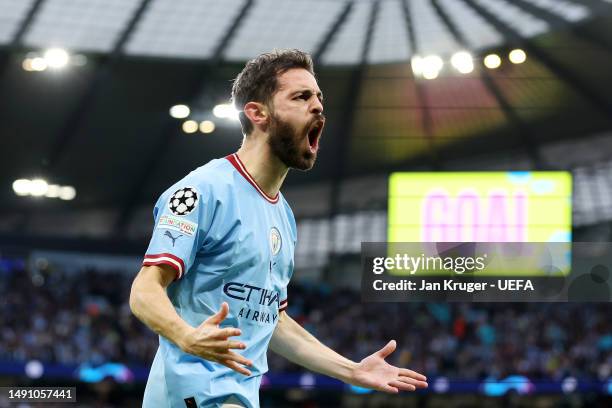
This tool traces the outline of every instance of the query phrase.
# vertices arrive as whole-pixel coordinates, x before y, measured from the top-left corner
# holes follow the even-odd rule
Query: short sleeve
[[[281,291],[280,297],[279,312],[285,311],[287,309],[288,303],[287,287],[284,287]]]
[[[202,189],[185,183],[178,183],[162,195],[157,202],[154,211],[155,225],[150,242],[143,261],[143,266],[159,265],[164,264],[169,266],[176,270],[176,280],[180,279],[193,265],[196,255],[203,243],[204,239],[212,221],[211,203],[213,202],[210,191],[202,193]]]

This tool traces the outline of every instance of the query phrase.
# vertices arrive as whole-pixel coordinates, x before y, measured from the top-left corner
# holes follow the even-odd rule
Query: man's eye
[[[299,99],[308,100],[310,96],[306,94],[302,94],[297,96],[293,99]]]

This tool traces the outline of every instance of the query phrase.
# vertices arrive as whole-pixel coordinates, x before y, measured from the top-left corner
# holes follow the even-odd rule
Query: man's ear
[[[264,104],[256,102],[248,102],[244,107],[244,113],[254,126],[266,129],[269,121],[270,114],[268,108]]]

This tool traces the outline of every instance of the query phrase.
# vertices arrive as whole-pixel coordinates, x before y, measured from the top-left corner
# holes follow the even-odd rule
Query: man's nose
[[[322,114],[323,112],[323,106],[321,102],[318,98],[315,98],[315,100],[311,106],[311,113],[318,115]]]

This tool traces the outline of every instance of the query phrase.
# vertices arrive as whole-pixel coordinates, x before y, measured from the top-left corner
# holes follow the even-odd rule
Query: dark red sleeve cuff
[[[169,266],[176,270],[177,274],[175,280],[179,279],[183,276],[184,272],[184,263],[182,259],[172,254],[168,253],[164,253],[160,254],[146,254],[143,261],[143,266],[148,266],[159,265],[164,264]]]

